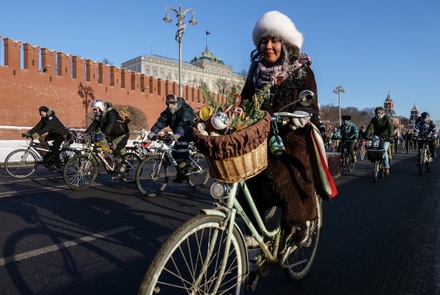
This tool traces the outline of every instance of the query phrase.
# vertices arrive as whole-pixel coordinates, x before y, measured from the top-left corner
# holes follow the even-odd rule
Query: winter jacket
[[[190,105],[188,105],[182,97],[177,97],[179,106],[174,114],[167,108],[161,113],[157,121],[150,130],[156,134],[163,129],[169,126],[173,132],[173,133],[182,135],[179,141],[192,141],[193,135],[192,128],[193,120],[195,119],[196,115],[194,111]]]
[[[102,132],[107,136],[113,139],[128,133],[129,129],[125,123],[122,123],[122,119],[117,111],[110,107],[106,112],[102,119],[94,119],[90,126],[86,129],[85,133],[89,133],[91,132],[100,130]]]
[[[55,112],[56,111],[50,110],[47,113],[46,117],[42,117],[35,127],[34,127],[27,133],[31,134],[38,133],[39,137],[40,136],[46,133],[51,133],[60,134],[67,138],[70,134],[68,130],[62,122],[56,117]]]
[[[356,141],[358,137],[358,130],[354,123],[350,123],[348,127],[344,124],[342,124],[339,128],[333,135],[333,139],[340,139],[343,141]]]
[[[368,137],[371,137],[372,135],[376,135],[382,138],[387,139],[392,139],[394,134],[394,127],[390,119],[387,115],[383,115],[382,118],[378,119],[377,117],[373,117],[370,122],[367,128],[366,132]]]
[[[428,137],[430,137],[434,139],[437,137],[437,128],[435,122],[431,119],[427,122],[426,123],[419,117],[416,121],[414,127],[413,136],[415,137],[419,137],[424,139]]]

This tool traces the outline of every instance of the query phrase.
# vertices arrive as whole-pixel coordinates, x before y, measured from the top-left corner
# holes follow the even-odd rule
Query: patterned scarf
[[[264,59],[261,59],[258,63],[257,69],[255,71],[253,77],[253,81],[255,89],[258,90],[262,89],[265,85],[270,84],[273,86],[276,85],[280,85],[286,78],[299,69],[305,64],[311,65],[311,58],[305,54],[301,54],[300,58],[295,61],[292,65],[286,65],[280,62],[278,62],[274,65],[270,67],[266,67]]]

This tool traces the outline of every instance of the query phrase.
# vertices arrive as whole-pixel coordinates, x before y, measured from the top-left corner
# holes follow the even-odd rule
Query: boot
[[[310,221],[307,221],[305,225],[304,225],[295,232],[295,244],[296,244],[298,248],[300,248],[308,244],[308,243],[310,239]]]

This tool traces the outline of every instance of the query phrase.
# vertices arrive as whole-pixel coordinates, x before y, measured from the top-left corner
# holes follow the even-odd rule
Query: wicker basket
[[[262,172],[268,166],[267,151],[267,141],[264,141],[260,146],[250,152],[240,156],[218,160],[208,157],[206,159],[208,163],[210,174],[214,179],[229,183],[232,183],[248,179]]]
[[[385,150],[382,148],[368,148],[367,151],[367,156],[370,161],[373,162],[382,160],[384,158]]]
[[[262,172],[268,165],[268,155],[267,140],[270,129],[270,116],[267,112],[265,117],[253,125],[247,128],[233,133],[229,135],[217,136],[204,136],[194,129],[194,140],[199,150],[204,153],[209,167],[210,174],[214,179],[228,183],[232,183],[248,179]]]

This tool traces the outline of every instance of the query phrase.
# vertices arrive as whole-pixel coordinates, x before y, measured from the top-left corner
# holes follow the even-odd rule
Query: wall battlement
[[[44,105],[54,110],[62,122],[72,128],[85,128],[91,121],[90,103],[95,99],[100,99],[111,102],[115,105],[128,105],[138,108],[144,112],[148,123],[147,127],[151,127],[165,108],[165,96],[170,93],[178,94],[178,84],[167,80],[159,79],[122,68],[44,48],[8,38],[4,38],[2,44],[0,35],[0,53],[3,49],[4,64],[0,66],[0,107],[2,115],[0,119],[0,126],[34,126],[39,120],[38,107]],[[183,96],[194,109],[203,105],[203,96],[198,88],[183,86]],[[16,139],[14,138],[4,138],[5,134],[0,130],[0,139]]]

